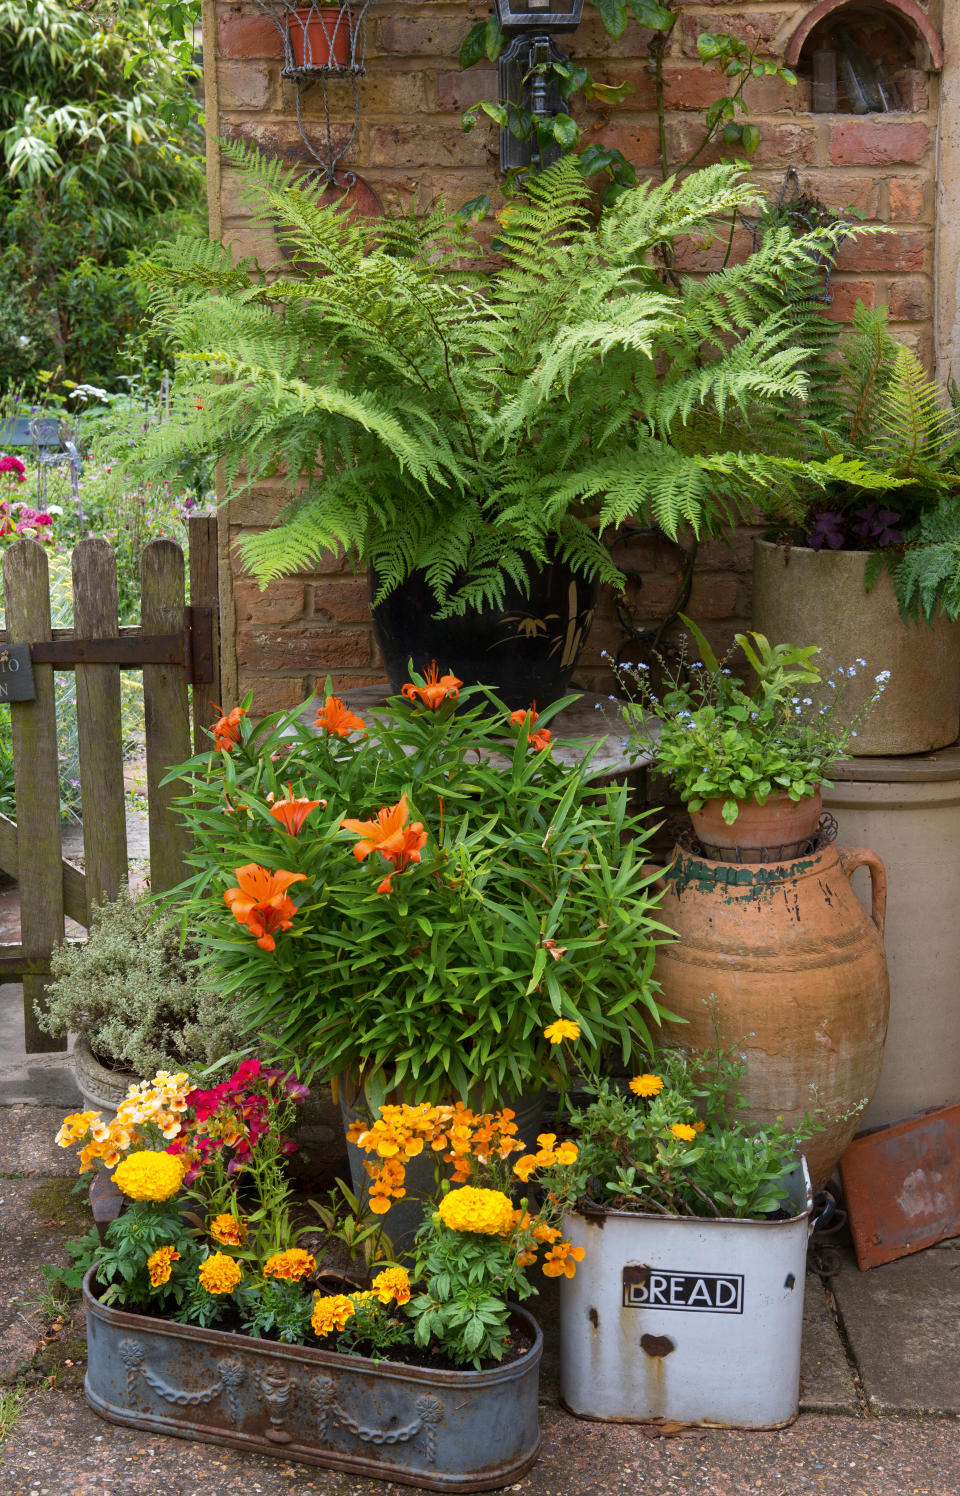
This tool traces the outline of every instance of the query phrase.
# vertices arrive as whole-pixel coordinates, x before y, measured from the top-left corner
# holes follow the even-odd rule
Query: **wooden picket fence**
[[[6,629],[0,632],[0,665],[10,661],[12,646],[28,646],[34,686],[33,699],[9,701],[11,720],[17,822],[0,815],[0,867],[18,881],[21,917],[21,943],[0,943],[0,983],[23,980],[26,1052],[66,1049],[66,1040],[53,1040],[38,1029],[34,1010],[47,981],[51,951],[65,936],[65,915],[88,929],[92,905],[116,898],[128,879],[120,670],[142,670],[145,719],[146,770],[151,890],[173,888],[186,874],[187,831],[173,809],[174,787],[161,784],[170,766],[189,758],[194,748],[207,746],[212,704],[219,701],[218,600],[216,519],[198,516],[189,520],[190,605],[185,602],[185,559],[179,544],[165,539],[151,541],[142,554],[141,625],[119,627],[116,558],[110,543],[100,538],[83,539],[72,553],[73,629],[52,629],[47,554],[38,542],[23,537],[9,546],[3,557]],[[80,789],[84,844],[84,869],[62,857],[54,671],[75,670]]]

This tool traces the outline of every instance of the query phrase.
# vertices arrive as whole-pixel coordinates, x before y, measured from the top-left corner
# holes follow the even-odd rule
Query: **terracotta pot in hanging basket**
[[[707,800],[698,812],[689,812],[695,835],[709,858],[719,861],[758,863],[798,856],[816,837],[822,809],[821,793],[817,792],[796,802],[786,795],[768,797],[763,806],[753,799],[740,802],[736,820],[729,825],[722,816],[724,800],[720,797]]]
[[[345,7],[334,6],[312,7],[293,10],[289,23],[289,40],[294,63],[297,68],[347,68],[351,61],[351,38],[349,10]]]

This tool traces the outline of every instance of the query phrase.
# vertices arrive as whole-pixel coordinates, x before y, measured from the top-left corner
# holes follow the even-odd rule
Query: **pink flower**
[[[10,474],[14,482],[21,483],[26,482],[26,468],[21,459],[11,455],[2,455],[0,459],[0,474]]]

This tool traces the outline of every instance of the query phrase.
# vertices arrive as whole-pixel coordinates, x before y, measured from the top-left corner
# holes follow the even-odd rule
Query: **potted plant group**
[[[394,691],[401,687],[411,655],[418,671],[442,653],[461,680],[494,682],[512,709],[561,695],[589,625],[596,583],[625,584],[605,540],[626,519],[723,535],[753,507],[798,512],[795,484],[820,482],[817,470],[782,454],[766,423],[808,392],[792,300],[840,238],[840,225],[819,226],[803,237],[772,228],[751,258],[707,278],[663,281],[663,256],[684,241],[717,233],[732,213],[756,210],[763,197],[734,167],[720,165],[662,184],[627,189],[601,216],[575,156],[533,176],[499,214],[495,258],[463,212],[443,209],[359,224],[322,201],[321,189],[241,145],[223,143],[230,164],[248,171],[255,215],[295,246],[292,273],[278,279],[209,240],[182,240],[137,264],[165,330],[185,352],[177,375],[178,417],[147,437],[146,459],[162,468],[180,451],[208,450],[225,459],[229,494],[285,469],[293,494],[277,525],[237,542],[244,562],[260,580],[310,568],[327,551],[343,548],[373,575],[374,617]]]
[[[812,349],[808,364],[816,395],[798,409],[789,429],[797,450],[827,477],[838,458],[849,468],[809,494],[802,513],[793,523],[774,525],[768,539],[755,541],[753,625],[775,641],[816,636],[825,675],[861,655],[892,671],[891,686],[850,749],[853,755],[895,755],[926,752],[952,743],[960,729],[960,424],[958,409],[927,376],[917,357],[888,334],[885,309],[872,311],[859,304],[850,329],[818,320],[819,332],[801,335]],[[870,676],[849,687],[847,709],[855,712],[871,694]]]
[[[539,1447],[538,1376],[543,1341],[535,1323],[516,1301],[536,1291],[527,1274],[540,1258],[546,1276],[572,1275],[582,1255],[557,1228],[577,1147],[544,1134],[529,1154],[509,1113],[477,1115],[465,1107],[410,1107],[378,1124],[377,1146],[386,1153],[389,1130],[404,1157],[428,1138],[441,1178],[408,1269],[373,1250],[365,1283],[322,1271],[326,1238],[298,1222],[286,1165],[293,1114],[307,1089],[281,1070],[252,1059],[215,1087],[193,1087],[185,1074],[160,1073],[131,1095],[123,1125],[105,1129],[91,1112],[66,1117],[57,1139],[63,1146],[81,1145],[81,1169],[106,1168],[127,1201],[84,1279],[89,1356],[85,1388],[89,1405],[111,1421],[441,1490],[488,1490],[514,1481],[534,1462]],[[534,1174],[543,1188],[537,1199],[514,1199],[516,1179]]]
[[[513,711],[483,688],[462,689],[456,677],[436,671],[361,719],[328,694],[309,725],[295,712],[276,713],[256,724],[238,707],[213,748],[179,769],[182,813],[192,831],[194,876],[170,896],[188,923],[205,929],[197,968],[234,1006],[238,1048],[257,1047],[268,1034],[278,1057],[309,1081],[321,1074],[336,1078],[346,1099],[371,1116],[385,1100],[514,1107],[563,1078],[563,1066],[536,1039],[546,1022],[560,1017],[580,1024],[591,1057],[608,1048],[629,1061],[644,1051],[662,1015],[652,974],[656,943],[671,934],[657,919],[660,892],[644,859],[650,828],[646,817],[628,812],[626,787],[600,787],[588,747],[568,766],[558,761],[549,721],[559,709]]]
[[[651,754],[691,813],[695,839],[679,835],[670,864],[664,870],[664,919],[678,939],[658,947],[655,970],[664,1006],[685,1021],[660,1029],[665,1039],[705,1053],[717,1041],[741,1044],[747,1060],[743,1086],[745,1121],[767,1127],[780,1114],[797,1123],[814,1086],[832,1119],[809,1145],[808,1160],[816,1188],[825,1182],[854,1131],[855,1107],[871,1099],[879,1082],[889,1011],[889,978],[883,944],[887,880],[881,859],[867,847],[839,847],[819,829],[820,787],[886,686],[886,671],[871,672],[868,699],[852,719],[844,714],[844,687],[866,668],[861,660],[822,680],[815,664],[816,648],[771,644],[763,635],[736,636],[754,672],[752,684],[717,658],[700,631],[686,619],[702,659],[665,670],[664,689],[653,689],[648,668],[623,666],[618,678],[637,698],[623,708],[633,745]],[[851,875],[862,865],[871,873],[871,906],[868,913],[850,884]],[[715,1013],[704,1005],[710,993],[717,999]],[[794,821],[794,808],[806,814],[806,823]]]
[[[659,1050],[652,1069],[621,1083],[591,1078],[587,1101],[569,1115],[579,1152],[573,1171],[576,1206],[562,1221],[565,1234],[585,1255],[576,1276],[561,1285],[561,1390],[565,1405],[578,1416],[619,1421],[658,1421],[760,1428],[783,1426],[797,1415],[806,1256],[813,1196],[802,1151],[821,1119],[808,1115],[793,1128],[776,1118],[763,1128],[744,1125],[737,1112],[743,1063],[734,1052],[714,1049],[692,1057],[679,1050]]]

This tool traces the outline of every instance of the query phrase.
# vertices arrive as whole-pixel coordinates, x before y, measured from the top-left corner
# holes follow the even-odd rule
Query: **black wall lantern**
[[[553,41],[551,33],[574,31],[582,18],[583,0],[495,0],[497,18],[502,31],[513,38],[500,57],[498,67],[499,97],[502,104],[526,109],[538,120],[546,120],[563,111],[563,103],[555,80],[551,75],[553,63],[564,63],[568,60]],[[530,165],[545,167],[560,154],[560,147],[554,142],[542,147],[537,138],[521,139],[502,127],[500,133],[500,168],[502,172]]]

